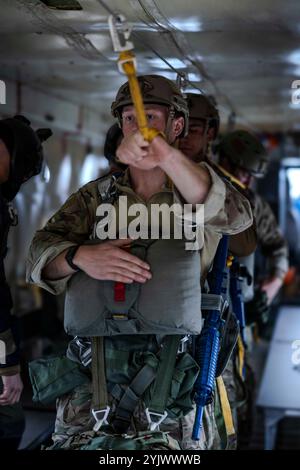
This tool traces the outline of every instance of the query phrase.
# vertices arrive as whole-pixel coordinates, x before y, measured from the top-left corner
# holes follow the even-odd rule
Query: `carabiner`
[[[109,28],[113,44],[114,50],[115,52],[119,52],[126,51],[134,49],[134,45],[129,39],[131,34],[132,28],[128,24],[124,15],[122,13],[117,15],[110,15],[108,19]]]

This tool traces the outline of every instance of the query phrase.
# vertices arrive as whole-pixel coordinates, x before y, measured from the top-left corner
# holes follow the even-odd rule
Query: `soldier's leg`
[[[68,447],[72,438],[82,432],[92,430],[94,424],[94,420],[91,415],[92,391],[91,383],[86,383],[76,388],[71,392],[57,399],[57,414],[55,424],[55,429],[52,438],[55,445],[51,447]]]
[[[246,448],[249,446],[253,430],[254,419],[255,409],[255,393],[256,385],[255,374],[251,362],[251,355],[247,354],[245,356],[245,382],[244,380],[247,395],[247,399],[238,410],[238,423],[239,427],[238,446],[240,448]]]
[[[17,449],[20,443],[25,427],[25,420],[23,411],[22,407],[20,403],[13,404],[15,405],[0,406],[0,449],[8,449],[10,450]],[[2,392],[3,385],[0,377],[0,395]]]
[[[166,418],[160,426],[159,429],[164,432],[168,432],[171,437],[177,441],[182,450],[195,449],[199,450],[214,449],[220,449],[220,441],[214,415],[213,404],[204,407],[203,420],[203,429],[199,441],[194,441],[192,438],[192,434],[195,417],[196,406],[192,411],[182,418],[176,419]],[[144,431],[148,429],[148,424],[146,419],[144,406],[141,404],[134,413],[134,421],[135,431]]]
[[[162,432],[168,432],[171,437],[177,441],[182,449],[221,449],[221,442],[215,418],[214,407],[214,402],[213,402],[204,408],[203,419],[203,427],[199,442],[192,439],[192,435],[196,411],[196,406],[195,404],[193,410],[183,417],[181,418],[165,418],[159,428]],[[133,431],[136,432],[149,430],[149,423],[147,422],[144,403],[140,402],[134,413],[133,426]]]
[[[185,450],[187,449],[210,450],[217,450],[221,449],[221,443],[219,434],[215,418],[214,405],[213,402],[205,407],[203,413],[202,430],[199,442],[192,439],[192,434],[196,411],[196,408],[180,420],[181,422],[182,435],[181,448]]]
[[[25,427],[25,420],[21,404],[19,403],[13,405],[0,407],[0,449],[11,450],[18,449]]]
[[[231,409],[234,427],[237,434],[238,431],[238,425],[237,410],[238,396],[237,385],[235,376],[235,372],[234,357],[229,360],[229,361],[222,375],[223,380],[226,388],[227,394]]]

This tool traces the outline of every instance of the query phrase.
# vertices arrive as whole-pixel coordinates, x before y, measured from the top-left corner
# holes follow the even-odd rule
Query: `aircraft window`
[[[289,183],[289,191],[292,204],[294,208],[298,210],[299,214],[300,212],[300,184],[299,186],[300,178],[300,168],[291,168],[287,170],[287,175]]]
[[[109,167],[109,164],[106,158],[92,153],[87,154],[80,173],[79,182],[79,186],[82,186],[87,183],[103,175]]]
[[[66,154],[63,159],[59,169],[56,187],[56,192],[59,197],[61,201],[61,203],[65,202],[65,201],[69,195],[70,187],[72,172],[71,156],[70,154]]]

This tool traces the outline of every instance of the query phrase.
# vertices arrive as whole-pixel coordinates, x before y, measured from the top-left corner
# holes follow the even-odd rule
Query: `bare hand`
[[[150,170],[158,166],[162,166],[164,162],[177,150],[172,147],[160,136],[155,137],[151,143],[147,142],[139,131],[138,131],[124,138],[117,151],[117,156],[122,162],[143,170]]]
[[[118,282],[128,283],[137,282],[143,283],[151,279],[150,266],[145,262],[141,260],[137,257],[127,252],[124,248],[130,245],[131,239],[121,239],[101,243],[96,245],[83,245],[78,249],[74,258],[74,263],[91,277],[98,280],[112,280]]]
[[[20,398],[23,388],[23,384],[21,378],[20,373],[9,376],[1,376],[3,383],[3,392],[0,396],[0,406],[11,405],[19,402]]]
[[[123,139],[117,150],[116,154],[119,160],[123,163],[130,165],[135,166],[148,155],[149,142],[147,142],[139,131],[137,131],[132,134],[123,138]]]

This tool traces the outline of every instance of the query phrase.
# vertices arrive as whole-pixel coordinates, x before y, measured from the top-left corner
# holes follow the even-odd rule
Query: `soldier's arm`
[[[150,270],[150,266],[135,256],[122,249],[122,247],[128,247],[131,241],[130,239],[117,239],[119,240],[106,241],[97,245],[82,245],[78,248],[72,262],[80,269],[86,273],[91,277],[98,280],[111,280],[126,283],[131,283],[134,281],[144,283],[152,277]],[[77,271],[70,268],[65,258],[66,250],[46,265],[41,274],[45,280],[50,280],[57,281],[65,276],[69,277]]]
[[[209,171],[212,184],[204,202],[204,223],[209,224],[210,228],[219,233],[231,235],[237,234],[245,231],[251,228],[247,236],[251,244],[251,250],[255,244],[255,228],[253,227],[253,214],[249,200],[228,181],[222,179],[213,169],[209,164],[203,162],[198,165],[204,167]]]
[[[92,205],[88,207],[85,199],[80,191],[70,196],[61,209],[52,216],[43,229],[37,231],[35,236],[31,244],[27,261],[27,281],[37,284],[55,294],[63,291],[70,277],[74,272],[67,264],[64,258],[66,250],[72,246],[83,243],[88,239],[92,229],[91,210]],[[53,272],[50,268],[44,269],[52,262]]]
[[[255,195],[255,214],[257,221],[257,225],[258,243],[261,248],[262,254],[267,258],[267,276],[262,283],[261,287],[267,294],[269,303],[271,303],[283,284],[283,280],[289,265],[287,244],[279,228],[275,217],[269,204],[259,196]]]
[[[177,188],[186,202],[192,204],[203,203],[211,186],[210,174],[205,167],[201,167],[187,158],[183,153],[170,145],[160,136],[155,137],[151,143],[145,141],[141,133],[137,131],[125,137],[117,150],[117,155],[121,162],[143,170],[150,170],[157,167],[161,168],[169,177]]]
[[[212,180],[211,175],[207,168],[194,162],[187,158],[181,151],[169,146],[161,139],[163,146],[168,146],[170,150],[168,156],[164,159],[160,165],[161,169],[168,175],[186,202],[192,204],[199,204],[204,203],[212,186]]]
[[[243,257],[248,256],[256,250],[257,246],[257,233],[255,217],[253,217],[253,224],[238,233],[232,234],[229,239],[229,250],[234,256]],[[227,201],[232,197],[234,197],[236,193],[232,192],[232,187],[244,196],[248,201],[250,203],[252,215],[254,207],[252,201],[251,195],[246,191],[242,187],[242,186],[235,181],[230,179],[230,174],[224,173],[224,169],[220,166],[212,162],[208,162],[213,169],[221,178],[227,186]]]
[[[19,357],[19,347],[17,333],[17,318],[11,314],[11,308],[10,291],[8,285],[0,282],[0,297],[1,301],[0,314],[0,375],[13,375],[20,372]]]
[[[214,237],[216,241],[215,246],[217,246],[217,242],[224,233],[230,235],[230,251],[236,256],[246,256],[254,251],[257,245],[257,239],[255,226],[251,206],[248,199],[238,191],[227,181],[220,178],[216,172],[208,164],[203,162],[200,166],[205,166],[210,175],[212,183],[203,205],[193,211],[193,219],[198,226],[197,233],[197,237],[200,248],[205,241],[205,233],[210,233],[209,238]],[[184,203],[180,194],[175,187],[174,192],[174,198],[176,203]],[[191,215],[185,208],[183,218],[191,219]]]
[[[275,216],[269,204],[259,196],[255,195],[255,207],[254,212],[256,220],[257,229],[258,243],[262,251],[262,253],[267,259],[268,276],[271,278],[275,277],[282,280],[288,270],[289,263],[288,258],[288,247],[276,220]]]
[[[241,257],[245,257],[250,255],[256,250],[257,246],[257,236],[255,220],[254,220],[253,224],[245,230],[237,234],[233,235],[229,238],[229,250],[234,256]]]
[[[121,248],[124,245],[128,244],[131,240],[118,240],[105,242],[97,245],[84,245],[92,232],[93,226],[96,219],[96,210],[100,201],[95,193],[95,184],[72,195],[57,213],[51,218],[43,229],[37,232],[31,244],[27,264],[27,281],[37,284],[54,294],[60,293],[65,289],[70,278],[76,271],[69,266],[65,258],[66,251],[73,246],[80,245],[73,260],[74,264],[93,278],[98,279],[114,280],[120,282],[130,283],[134,281],[139,282],[146,282],[151,276],[149,265]]]

